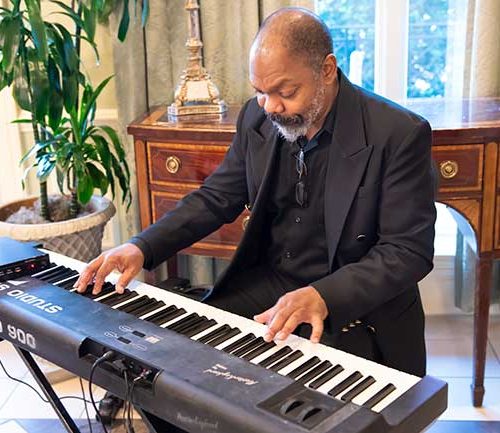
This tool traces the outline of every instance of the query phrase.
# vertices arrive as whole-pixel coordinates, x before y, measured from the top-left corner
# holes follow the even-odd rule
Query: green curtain
[[[138,21],[133,22],[126,41],[114,43],[114,59],[119,123],[123,137],[127,137],[126,125],[155,105],[172,103],[174,91],[186,63],[187,13],[184,9],[184,1],[150,0],[150,14],[146,29],[142,30]],[[272,12],[283,6],[301,6],[313,9],[313,0],[242,0],[236,1],[214,0],[200,0],[200,18],[203,43],[204,64],[221,93],[222,98],[229,104],[241,104],[253,93],[248,81],[248,51],[261,21]],[[211,284],[216,274],[228,264],[223,261],[215,261],[210,258],[192,256],[181,260],[180,267],[193,283]],[[118,204],[119,242],[125,241],[140,230],[138,204],[137,195],[128,213]],[[135,166],[132,139],[128,137],[127,147],[131,168]],[[117,30],[116,16],[111,19],[112,32]],[[136,191],[136,179],[133,175],[132,191]]]

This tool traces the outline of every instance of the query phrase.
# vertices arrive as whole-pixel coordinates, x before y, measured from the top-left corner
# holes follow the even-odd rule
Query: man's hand
[[[315,288],[311,286],[307,286],[288,293],[280,298],[273,307],[258,315],[254,316],[255,321],[268,325],[268,330],[264,338],[265,341],[272,341],[275,337],[281,340],[286,339],[296,328],[300,323],[308,323],[312,325],[312,331],[310,339],[313,343],[318,343],[323,332],[324,327],[323,322],[326,318],[328,314],[328,310],[326,304],[321,296]]]
[[[138,272],[142,269],[144,262],[144,256],[141,250],[133,244],[126,243],[101,254],[89,263],[80,275],[74,286],[78,292],[83,293],[89,284],[94,283],[92,294],[98,294],[101,290],[106,277],[115,269],[122,273],[116,285],[116,292],[123,293],[125,288]]]

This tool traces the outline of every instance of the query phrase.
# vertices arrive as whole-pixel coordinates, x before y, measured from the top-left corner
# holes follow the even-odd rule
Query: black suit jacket
[[[322,294],[329,310],[328,325],[333,334],[354,319],[361,319],[376,330],[375,337],[385,363],[399,369],[422,375],[425,371],[425,348],[423,338],[423,314],[416,283],[432,269],[435,214],[433,172],[431,158],[431,132],[429,124],[421,117],[391,102],[351,84],[339,70],[340,82],[337,111],[326,176],[324,216],[331,274],[311,284]],[[239,116],[236,135],[222,163],[198,190],[183,198],[176,208],[132,240],[145,252],[147,270],[153,268],[178,251],[201,239],[224,224],[234,221],[248,203],[252,211],[251,218],[231,264],[215,284],[214,291],[227,290],[225,283],[233,273],[257,263],[261,231],[265,224],[265,203],[269,192],[270,172],[277,153],[277,132],[253,97],[244,105]]]

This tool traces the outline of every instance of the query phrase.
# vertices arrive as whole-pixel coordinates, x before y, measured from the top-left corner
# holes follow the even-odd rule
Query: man
[[[424,318],[417,284],[432,268],[435,213],[431,153],[431,130],[424,119],[386,100],[351,84],[337,67],[329,31],[317,16],[304,9],[284,8],[268,17],[257,34],[250,53],[250,80],[257,94],[243,106],[238,120],[235,138],[222,164],[205,182],[201,188],[182,199],[177,208],[127,243],[102,254],[88,265],[76,284],[80,292],[94,279],[94,293],[99,291],[106,276],[115,268],[122,273],[116,288],[119,293],[142,268],[152,269],[172,255],[235,219],[247,204],[253,212],[240,245],[228,269],[217,281],[207,303],[268,324],[266,339],[285,339],[293,332],[416,375],[425,375]]]

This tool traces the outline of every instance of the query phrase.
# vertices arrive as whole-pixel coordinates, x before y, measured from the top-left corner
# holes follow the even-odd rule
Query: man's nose
[[[260,105],[267,113],[272,114],[280,114],[284,112],[284,107],[282,103],[278,97],[272,96],[268,95],[270,96],[266,96],[262,99],[264,99]]]

